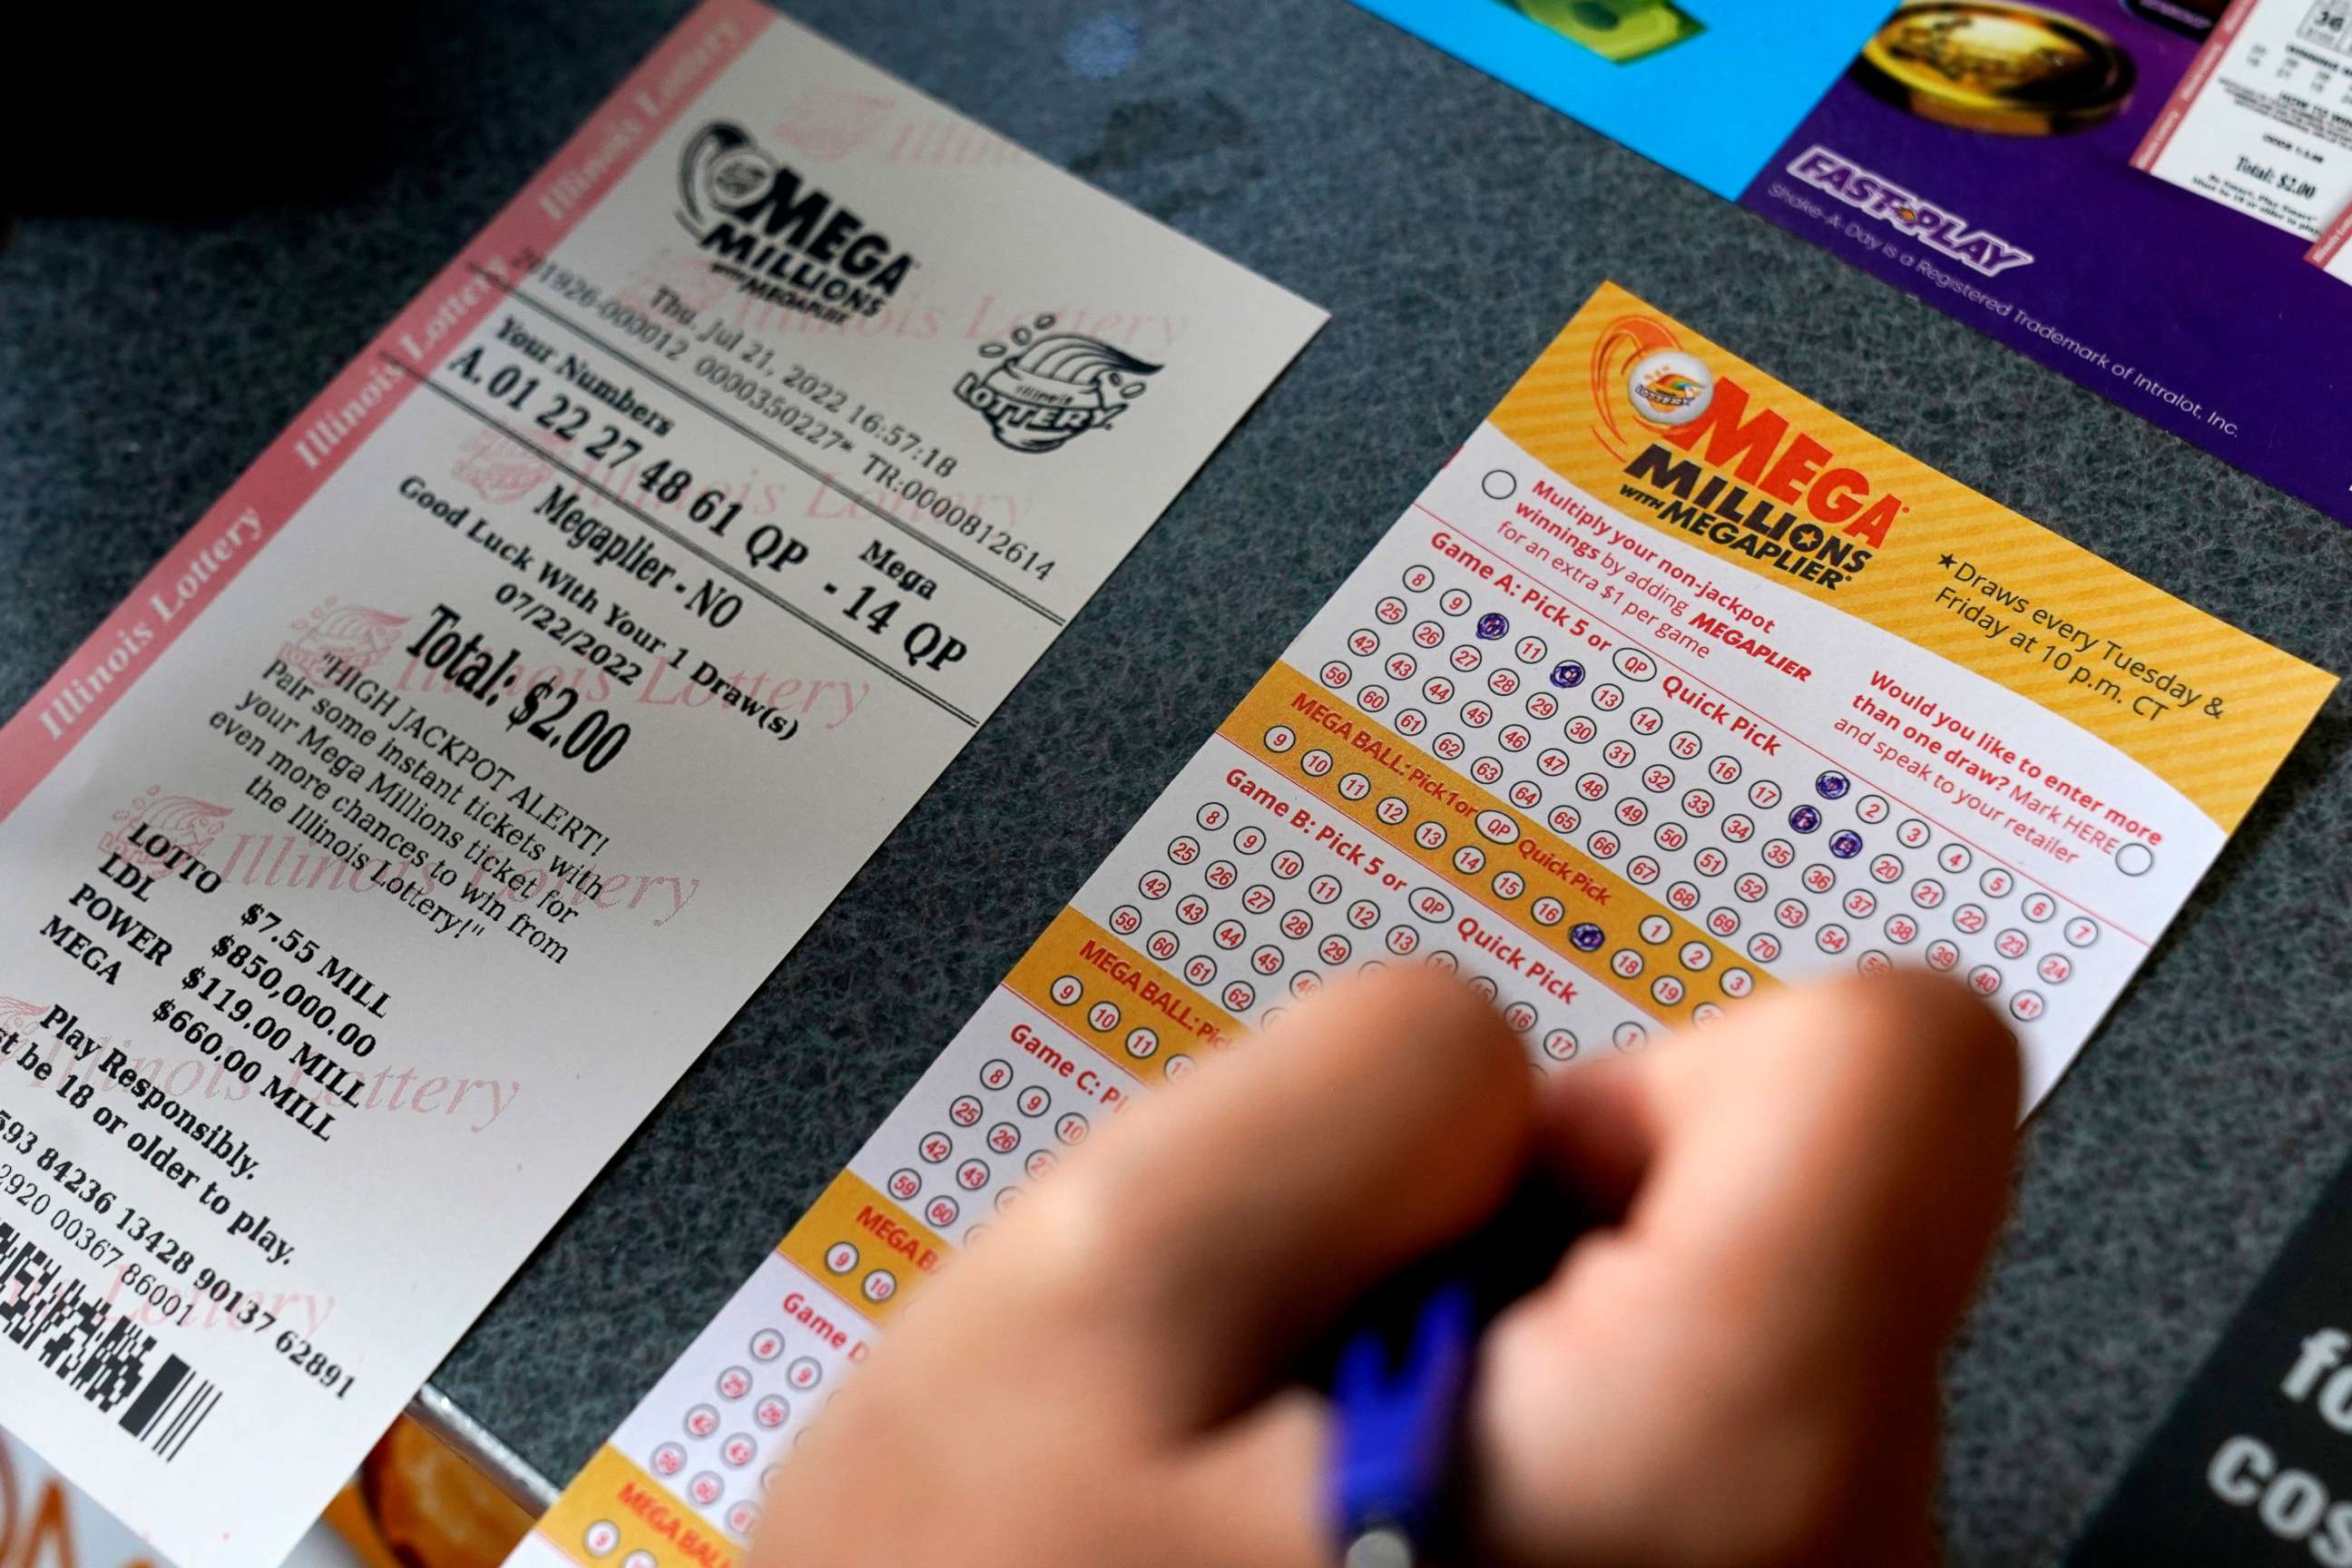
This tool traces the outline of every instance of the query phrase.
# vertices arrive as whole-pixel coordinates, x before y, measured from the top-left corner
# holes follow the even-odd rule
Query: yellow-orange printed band
[[[1912,458],[1614,286],[1603,284],[1507,394],[1490,419],[1513,442],[1619,512],[1997,680],[2105,741],[2165,780],[2224,829],[2233,829],[2336,683],[2336,678],[2186,604]],[[1738,647],[1747,629],[1700,605],[1690,626]]]
[[[835,1179],[778,1246],[778,1251],[814,1279],[826,1283],[843,1307],[877,1326],[887,1326],[901,1308],[906,1297],[948,1260],[954,1248],[852,1171],[845,1170]]]
[[[661,1568],[735,1568],[738,1552],[699,1512],[685,1503],[619,1450],[608,1445],[599,1449],[534,1527],[538,1536],[580,1568],[612,1568],[646,1552]]]

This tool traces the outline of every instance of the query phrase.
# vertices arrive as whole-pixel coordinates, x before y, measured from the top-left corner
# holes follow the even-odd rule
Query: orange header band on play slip
[[[1533,456],[1627,516],[1988,676],[2097,736],[2158,774],[2226,830],[2234,828],[2336,683],[2335,678],[2179,600],[1892,447],[1612,285],[1604,285],[1505,396],[1491,422]],[[1640,367],[1642,390],[1660,410],[1708,392],[1696,416],[1662,426],[1635,416],[1623,391]]]

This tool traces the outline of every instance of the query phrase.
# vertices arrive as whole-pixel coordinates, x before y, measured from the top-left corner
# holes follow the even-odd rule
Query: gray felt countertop
[[[2352,538],[2315,513],[1339,0],[789,0],[800,19],[1174,226],[1328,308],[1333,321],[574,1208],[439,1371],[436,1383],[551,1478],[569,1476],[772,1245],[1197,744],[1597,282],[1610,277],[1895,444],[2167,589],[2329,669],[2352,670]],[[391,38],[378,81],[305,110],[340,115],[326,150],[260,194],[166,217],[33,211],[0,258],[0,706],[13,711],[314,390],[499,206],[685,8],[668,0],[574,0],[573,4],[425,9]],[[1964,1565],[2053,1562],[2352,1141],[2342,1110],[2352,1078],[2352,715],[2338,695],[2029,1132],[2015,1222],[1952,1372],[1947,1510],[1952,1561]],[[935,936],[921,965],[876,967],[913,930]]]

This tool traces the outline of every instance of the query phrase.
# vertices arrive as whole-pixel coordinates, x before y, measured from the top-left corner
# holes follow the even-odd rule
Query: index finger
[[[2002,1207],[2020,1093],[2018,1054],[2006,1028],[1962,986],[1919,971],[1801,989],[1757,1003],[1640,1062],[1631,1100],[1611,1094],[1607,1082],[1559,1081],[1546,1109],[1555,1145],[1600,1098],[1633,1110],[1649,1146],[1638,1193],[1626,1219],[1627,1240],[1672,1258],[1695,1285],[1723,1290],[1778,1290],[1824,1313],[1863,1311],[1869,1293],[1852,1289],[1899,1259],[1916,1292],[1958,1308]]]
[[[1577,1243],[1549,1283],[1506,1313],[1488,1338],[1476,1410],[1484,1517],[1502,1560],[1542,1559],[1545,1542],[1578,1541],[1592,1561],[1682,1561],[1655,1539],[1659,1520],[1673,1520],[1684,1546],[1748,1533],[1794,1542],[1824,1522],[1892,1541],[1924,1503],[1933,1437],[1936,1354],[1964,1306],[2004,1205],[2020,1081],[2015,1047],[1994,1016],[1961,986],[1919,973],[1800,988],[1737,1010],[1713,1029],[1677,1037],[1651,1053],[1562,1076],[1545,1097],[1545,1151],[1589,1192],[1626,1200],[1620,1222]],[[1874,1557],[1818,1553],[1802,1561],[1897,1561],[1885,1551]],[[1558,1468],[1571,1455],[1578,1466],[1567,1485]]]

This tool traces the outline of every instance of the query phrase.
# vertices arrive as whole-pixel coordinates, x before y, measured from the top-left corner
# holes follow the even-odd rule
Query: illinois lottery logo
[[[837,161],[856,149],[884,125],[896,104],[891,98],[842,88],[819,85],[802,93],[773,129],[777,140],[824,163]]]
[[[1143,361],[1099,339],[1081,333],[1052,331],[1057,318],[1047,312],[1012,331],[1010,341],[982,343],[978,354],[993,363],[984,374],[967,370],[954,385],[954,395],[985,418],[999,443],[1019,452],[1052,451],[1090,430],[1105,427],[1147,390],[1146,379],[1164,367]]]
[[[1678,350],[1664,350],[1641,358],[1633,365],[1628,381],[1629,398],[1635,414],[1651,424],[1668,426],[1685,426],[1703,416],[1712,400],[1716,384],[1712,372],[1698,358]]]
[[[100,851],[157,872],[169,868],[156,847],[159,840],[192,858],[202,856],[218,837],[233,808],[185,795],[166,793],[161,785],[152,785],[132,799],[128,808],[110,815],[114,826],[100,835]]]
[[[410,617],[341,601],[331,595],[320,602],[305,618],[290,625],[296,637],[280,644],[279,656],[287,664],[317,679],[326,676],[331,661],[361,670],[369,668],[389,654]]]
[[[506,505],[520,500],[553,475],[553,469],[528,449],[495,429],[487,427],[477,430],[464,444],[451,469],[452,477],[473,489],[484,500]]]

